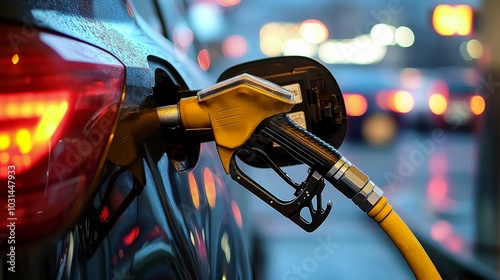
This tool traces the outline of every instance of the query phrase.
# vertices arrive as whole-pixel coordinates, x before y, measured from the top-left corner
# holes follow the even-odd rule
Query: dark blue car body
[[[46,236],[40,236],[40,241],[23,244],[21,240],[16,243],[15,272],[8,270],[8,252],[2,252],[3,279],[248,279],[252,277],[249,255],[243,240],[241,215],[237,202],[231,195],[231,181],[222,168],[213,142],[200,143],[183,139],[175,139],[175,134],[156,129],[137,142],[135,147],[143,174],[144,187],[137,183],[134,171],[105,159],[96,177],[95,192],[91,199],[79,207],[80,212],[77,218]],[[8,24],[54,34],[86,43],[108,52],[125,66],[125,79],[117,126],[132,112],[138,112],[173,103],[175,99],[168,96],[174,92],[196,90],[208,86],[212,80],[186,56],[178,54],[170,41],[148,29],[146,22],[135,14],[135,9],[129,1],[36,1],[3,1],[0,5],[0,26]],[[121,209],[115,223],[109,225],[95,220],[103,213],[106,202],[114,209]]]

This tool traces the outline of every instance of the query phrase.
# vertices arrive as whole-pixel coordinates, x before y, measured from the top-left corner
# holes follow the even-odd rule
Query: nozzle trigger
[[[294,183],[270,158],[263,150],[253,147],[247,145],[237,151],[231,159],[230,170],[231,177],[236,181],[262,200],[303,229],[308,232],[312,232],[322,224],[332,209],[332,204],[329,200],[327,204],[323,209],[322,200],[322,192],[325,185],[324,180],[318,172],[311,170],[306,180],[300,184]],[[266,162],[286,183],[295,189],[295,198],[291,200],[285,201],[278,198],[243,172],[238,165],[236,159],[236,155],[241,152],[246,153],[250,153]],[[301,215],[303,208],[307,208],[310,214],[309,220]],[[316,202],[312,201],[316,196]]]

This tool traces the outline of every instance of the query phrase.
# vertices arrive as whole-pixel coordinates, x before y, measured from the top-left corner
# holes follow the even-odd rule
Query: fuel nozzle
[[[178,105],[161,107],[157,109],[160,121],[164,126],[173,126],[180,125],[186,130],[212,130],[222,164],[227,174],[230,170],[230,161],[235,151],[247,141],[263,119],[281,113],[288,112],[294,105],[292,93],[263,79],[247,74],[242,74],[214,85],[198,92],[197,96],[181,99]]]
[[[266,80],[247,74],[241,74],[198,92],[197,96],[181,99],[178,105],[163,107],[157,109],[161,125],[167,126],[181,126],[186,130],[212,130],[220,158],[225,171],[236,181],[288,218],[307,231],[313,231],[324,221],[331,209],[330,201],[323,209],[322,194],[325,184],[325,179],[334,185],[345,195],[356,203],[365,212],[369,211],[382,195],[382,191],[371,182],[366,175],[346,160],[336,149],[302,128],[289,119],[286,114],[293,106],[293,94],[281,87]],[[267,163],[284,181],[294,189],[295,198],[288,201],[282,201],[242,171],[235,159],[236,154],[251,154]],[[300,184],[294,182],[274,163],[273,158],[257,145],[248,141],[253,136],[270,141],[280,146],[299,161],[309,166],[310,170],[306,180]],[[305,208],[309,211],[310,220],[305,219],[300,213]]]

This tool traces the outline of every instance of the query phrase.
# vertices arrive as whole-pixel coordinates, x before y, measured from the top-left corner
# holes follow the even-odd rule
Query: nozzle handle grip
[[[309,232],[313,231],[324,222],[332,208],[331,201],[323,208],[322,195],[325,184],[324,179],[326,174],[333,176],[329,170],[335,170],[334,165],[343,157],[335,149],[323,141],[294,123],[284,114],[278,114],[263,120],[254,132],[254,135],[266,138],[279,145],[298,160],[308,165],[310,169],[307,179],[300,184],[296,184],[292,180],[284,178],[286,176],[273,162],[271,157],[263,150],[252,145],[251,141],[237,151],[236,155],[243,153],[251,154],[263,160],[295,190],[293,199],[285,201],[277,197],[244,173],[239,167],[235,156],[231,157],[230,172],[233,179],[282,214],[287,217],[303,229]],[[301,215],[304,209],[310,213],[309,217]]]
[[[322,175],[329,181],[334,174],[330,174],[334,166],[343,156],[333,147],[295,123],[284,114],[279,114],[266,119],[263,121],[258,129],[260,134],[278,144],[294,157],[298,160],[307,165]]]

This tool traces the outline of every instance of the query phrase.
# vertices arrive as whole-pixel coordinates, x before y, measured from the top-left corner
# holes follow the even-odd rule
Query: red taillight
[[[124,67],[116,58],[97,48],[75,40],[41,31],[28,40],[12,42],[13,34],[23,34],[22,27],[5,25],[0,28],[0,181],[3,186],[15,183],[15,207],[10,207],[7,200],[7,189],[4,195],[0,194],[0,202],[4,207],[0,211],[0,227],[6,228],[7,218],[16,218],[16,238],[19,244],[24,241],[30,241],[55,231],[68,224],[78,213],[91,190],[91,184],[102,160],[111,135],[122,94],[124,75]]]
[[[429,108],[432,113],[436,115],[443,115],[447,110],[450,93],[448,84],[444,80],[438,79],[433,81],[430,87],[428,103]]]
[[[469,100],[469,107],[471,111],[474,115],[480,115],[484,112],[486,105],[485,101],[483,97],[479,95],[473,95]]]
[[[61,124],[68,110],[70,93],[69,91],[49,91],[47,92],[30,92],[4,93],[0,94],[0,122],[2,125],[0,128],[0,148],[2,156],[0,160],[0,166],[2,170],[6,170],[8,164],[12,164],[16,166],[16,173],[21,173],[28,169],[39,161],[47,154],[49,147],[46,145],[51,138],[57,138],[60,133],[57,129]],[[7,173],[1,173],[0,178],[7,178]]]
[[[413,108],[415,104],[412,94],[408,92],[403,90],[399,90],[395,89],[396,90],[381,90],[377,93],[376,98],[377,105],[382,109],[385,110],[389,109],[390,110],[397,113],[406,113],[410,112]]]
[[[360,94],[350,93],[345,93],[344,95],[343,93],[344,100],[346,107],[346,111],[348,116],[361,116],[367,111],[368,105],[366,98]]]
[[[411,111],[413,109],[414,105],[414,101],[413,97],[409,92],[405,91],[398,91],[396,92],[395,92],[391,99],[391,101],[389,107],[391,110],[397,113],[407,113]]]
[[[433,93],[429,98],[428,102],[429,108],[431,112],[437,115],[443,115],[446,111],[448,106],[448,102],[446,98],[446,97],[439,93]]]

